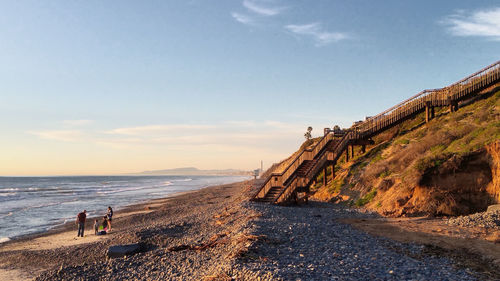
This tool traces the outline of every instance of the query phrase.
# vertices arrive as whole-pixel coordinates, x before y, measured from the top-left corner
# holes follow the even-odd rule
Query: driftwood
[[[172,251],[193,250],[200,251],[215,247],[216,245],[228,242],[228,238],[227,237],[228,233],[221,233],[215,235],[210,238],[208,242],[203,243],[199,244],[189,245],[186,244],[175,246],[168,248],[168,251]]]

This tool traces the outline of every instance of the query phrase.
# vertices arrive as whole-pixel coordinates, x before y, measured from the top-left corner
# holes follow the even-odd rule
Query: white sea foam
[[[144,200],[165,196],[172,193],[201,188],[205,186],[214,184],[213,178],[189,178],[189,176],[141,177],[119,177],[104,176],[100,177],[67,177],[39,178],[0,178],[0,220],[2,224],[0,228],[0,243],[17,236],[45,230],[60,224],[68,222],[73,222],[77,213],[84,209],[88,211],[89,216],[99,216],[106,212],[105,207],[111,205],[118,210],[122,207]],[[233,180],[221,178],[223,182]]]
[[[0,188],[0,191],[15,191],[19,190],[19,188]]]
[[[17,194],[16,192],[8,192],[6,193],[0,193],[1,198],[2,197],[13,196]]]
[[[192,181],[192,179],[190,178],[185,179],[173,180],[171,181],[178,182],[185,182]]]
[[[130,191],[134,191],[138,190],[155,188],[155,186],[142,186],[138,187],[124,188],[119,189],[103,191],[101,191],[95,192],[98,194],[111,194],[125,192]]]
[[[4,243],[5,242],[10,241],[10,238],[6,237],[0,237],[0,243]]]
[[[37,205],[33,206],[28,206],[22,209],[24,210],[35,209],[47,207],[58,205],[61,203],[53,202],[55,203],[50,203]]]
[[[0,215],[0,218],[4,218],[10,216],[14,215],[13,214],[13,212],[8,212],[10,213]]]

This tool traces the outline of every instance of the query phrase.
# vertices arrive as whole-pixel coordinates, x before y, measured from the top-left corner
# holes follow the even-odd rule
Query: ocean
[[[166,197],[181,192],[196,190],[209,186],[230,183],[248,179],[248,177],[236,176],[72,176],[70,177],[0,177],[0,243],[7,241],[18,236],[46,231],[54,227],[76,219],[76,215],[83,210],[87,209],[87,217],[106,215],[107,207],[111,206],[115,213],[121,208],[150,199]]]

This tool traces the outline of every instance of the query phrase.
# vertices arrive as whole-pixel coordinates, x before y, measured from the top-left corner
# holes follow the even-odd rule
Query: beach
[[[215,186],[133,205],[116,212],[112,231],[109,235],[95,236],[91,230],[91,224],[87,223],[85,238],[76,238],[76,225],[71,223],[45,233],[8,242],[0,245],[0,280],[249,280],[470,280],[494,280],[500,276],[497,271],[475,266],[484,262],[465,248],[445,251],[431,244],[429,240],[419,241],[384,238],[373,229],[364,231],[360,223],[383,224],[377,214],[343,207],[328,203],[316,202],[293,207],[281,207],[248,201],[261,183],[257,180]],[[108,258],[106,254],[109,246],[135,244],[141,245],[140,252],[119,258]],[[476,265],[462,261],[476,261]]]
[[[106,258],[108,246],[141,242],[144,246],[145,254],[139,254],[144,260],[146,254],[148,260],[157,264],[158,258],[166,253],[170,253],[169,258],[163,261],[173,267],[163,272],[162,276],[205,276],[217,271],[213,267],[219,265],[211,262],[216,257],[223,259],[233,251],[237,251],[233,244],[236,243],[243,247],[246,239],[236,242],[244,235],[241,226],[253,216],[237,206],[248,199],[251,182],[241,182],[182,193],[172,197],[151,200],[144,203],[133,205],[115,213],[113,221],[113,230],[109,235],[95,236],[92,230],[92,221],[87,219],[85,237],[76,238],[76,226],[73,222],[43,234],[37,234],[0,244],[0,280],[24,280],[37,277],[37,280],[74,279],[81,275],[84,280],[123,278],[123,276],[134,276],[141,279],[142,273],[140,269],[134,270],[137,265],[126,267],[129,269],[115,274],[109,272],[110,265],[117,262]],[[214,237],[220,237],[221,242],[216,243],[226,245],[227,249],[211,246],[209,251],[205,251],[202,259],[194,257],[189,259],[184,251],[167,250],[185,245],[199,246]],[[193,256],[198,256],[200,251],[192,251]],[[165,253],[159,253],[158,249],[164,249]],[[189,260],[199,263],[190,265]],[[71,272],[77,272],[74,277]],[[101,271],[95,269],[100,266]],[[124,258],[122,262],[130,259]]]

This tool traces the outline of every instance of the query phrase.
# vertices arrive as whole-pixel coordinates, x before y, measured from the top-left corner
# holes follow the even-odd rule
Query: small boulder
[[[488,206],[487,211],[487,212],[500,211],[500,204],[494,204],[496,205],[492,205]]]
[[[110,246],[107,252],[107,256],[110,258],[119,258],[127,255],[131,255],[136,253],[140,251],[142,246],[138,243],[134,243],[136,244],[120,245]]]

